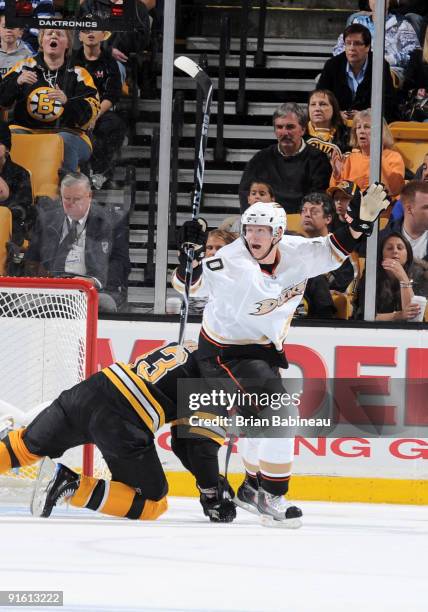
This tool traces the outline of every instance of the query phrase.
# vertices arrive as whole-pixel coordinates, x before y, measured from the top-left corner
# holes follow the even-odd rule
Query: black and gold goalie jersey
[[[227,433],[224,428],[213,426],[198,427],[189,425],[189,417],[199,415],[183,405],[179,419],[177,406],[178,400],[178,387],[180,380],[201,378],[197,362],[197,352],[193,353],[184,348],[184,359],[180,360],[177,354],[179,348],[177,343],[171,343],[165,346],[142,355],[137,358],[134,363],[128,364],[117,362],[102,370],[121,395],[121,399],[126,401],[137,413],[153,434],[166,423],[176,426],[188,437],[199,437],[210,438],[219,444],[223,443]]]
[[[68,129],[74,131],[83,136],[85,131],[98,114],[100,106],[98,93],[92,78],[85,68],[73,64],[69,65],[64,64],[56,70],[50,70],[44,61],[43,56],[40,52],[35,56],[24,59],[17,63],[6,74],[0,84],[0,107],[11,108],[15,103],[14,112],[14,123],[32,130],[55,129]],[[17,80],[21,73],[26,70],[31,71],[37,75],[37,83],[18,85]],[[68,101],[63,105],[59,100],[51,100],[46,95],[57,87],[65,92]]]

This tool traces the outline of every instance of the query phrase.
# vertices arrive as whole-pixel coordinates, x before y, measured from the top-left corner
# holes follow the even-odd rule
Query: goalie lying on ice
[[[115,363],[63,393],[25,428],[10,431],[0,443],[0,474],[10,469],[35,463],[43,457],[61,457],[67,449],[93,442],[100,450],[112,476],[111,481],[80,475],[64,466],[45,459],[42,464],[32,503],[32,513],[37,516],[49,516],[54,506],[61,501],[68,500],[72,506],[88,508],[105,514],[133,519],[154,520],[166,511],[168,484],[154,444],[154,433],[165,423],[171,423],[173,449],[186,467],[195,476],[201,495],[200,500],[205,514],[214,522],[231,522],[237,514],[231,498],[233,494],[224,478],[219,475],[218,450],[224,439],[226,433],[202,428],[183,439],[178,439],[177,430],[183,428],[183,418],[177,423],[177,382],[181,379],[199,376],[195,358],[188,350],[184,350],[184,361],[177,361],[177,344],[173,343],[138,358],[134,364]]]

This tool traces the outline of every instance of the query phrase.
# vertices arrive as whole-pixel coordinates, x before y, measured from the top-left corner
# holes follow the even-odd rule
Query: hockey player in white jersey
[[[381,185],[374,184],[362,195],[359,191],[351,202],[347,217],[348,225],[325,237],[309,239],[297,236],[284,235],[286,228],[286,215],[284,210],[270,203],[257,203],[247,209],[241,218],[241,238],[219,250],[214,257],[202,260],[205,233],[198,221],[190,221],[183,226],[180,264],[173,276],[173,286],[182,293],[186,258],[186,248],[190,242],[195,248],[197,262],[193,272],[191,295],[205,295],[209,299],[204,311],[199,341],[199,369],[206,380],[223,379],[232,380],[240,390],[250,393],[269,391],[285,392],[278,368],[288,368],[284,345],[295,309],[302,299],[307,279],[338,268],[354,248],[363,234],[370,235],[375,220],[388,205],[386,194]],[[285,500],[291,473],[294,441],[292,437],[251,439],[244,440],[243,458],[247,469],[247,476],[237,495],[237,503],[262,515],[262,523],[293,527],[300,526],[301,510]]]

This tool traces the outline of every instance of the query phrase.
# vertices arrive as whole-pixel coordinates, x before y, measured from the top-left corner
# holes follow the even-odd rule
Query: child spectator
[[[0,76],[1,78],[20,60],[33,55],[32,51],[22,40],[23,29],[17,28],[7,28],[5,25],[5,16],[4,12],[0,11]]]
[[[272,187],[267,183],[257,181],[253,181],[250,186],[248,196],[248,205],[251,205],[257,202],[275,202],[275,196]],[[219,227],[219,230],[223,230],[240,233],[240,215],[235,215],[228,217],[223,221]]]
[[[93,153],[90,161],[91,169],[91,181],[94,189],[101,189],[105,182],[111,178],[113,173],[115,160],[122,146],[126,131],[126,127],[123,121],[115,111],[115,106],[120,99],[121,91],[121,79],[117,62],[112,57],[110,53],[102,48],[101,44],[108,36],[108,32],[87,30],[80,32],[79,38],[83,44],[82,48],[74,55],[75,64],[85,67],[92,77],[100,97],[100,110],[93,122]]]

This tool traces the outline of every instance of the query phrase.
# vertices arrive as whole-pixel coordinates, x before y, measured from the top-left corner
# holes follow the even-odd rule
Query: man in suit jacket
[[[366,109],[371,107],[371,91],[373,56],[371,50],[371,35],[369,30],[360,24],[352,24],[346,28],[343,35],[345,47],[345,51],[327,61],[317,83],[317,89],[327,89],[333,92],[337,99],[344,119],[352,119],[357,111]],[[389,65],[384,59],[384,115],[389,122],[393,119],[395,112],[394,108],[395,96],[393,83]]]
[[[92,194],[89,179],[83,174],[73,173],[65,176],[61,183],[61,194],[62,206],[46,209],[40,208],[29,248],[25,254],[26,267],[40,275],[40,270],[50,276],[83,277],[92,281],[99,292],[99,312],[115,312],[126,300],[127,279],[130,270],[128,224],[126,217],[120,217],[109,211],[109,215],[102,207],[92,202]]]

